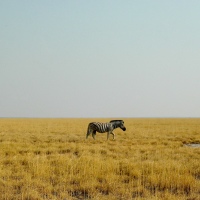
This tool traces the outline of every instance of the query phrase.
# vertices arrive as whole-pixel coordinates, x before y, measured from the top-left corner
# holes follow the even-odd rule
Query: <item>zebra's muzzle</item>
[[[125,126],[124,128],[122,128],[123,131],[127,131],[126,130]]]

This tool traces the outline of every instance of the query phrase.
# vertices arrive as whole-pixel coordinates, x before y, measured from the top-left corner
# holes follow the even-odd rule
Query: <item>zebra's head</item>
[[[112,123],[115,128],[119,128],[118,127],[122,129],[124,131],[126,131],[126,127],[124,125],[124,121],[122,120],[111,120],[110,123]]]

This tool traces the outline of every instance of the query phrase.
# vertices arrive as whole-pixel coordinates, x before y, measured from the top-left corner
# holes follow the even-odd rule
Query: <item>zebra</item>
[[[113,141],[115,138],[115,133],[114,135],[113,130],[117,128],[121,128],[124,132],[126,129],[126,127],[124,125],[124,121],[122,120],[112,120],[108,123],[94,122],[89,123],[87,131],[86,138],[86,140],[91,133],[92,133],[92,136],[95,141],[95,138],[96,132],[103,133],[107,132],[107,141],[109,138],[109,134],[112,134],[113,136]]]

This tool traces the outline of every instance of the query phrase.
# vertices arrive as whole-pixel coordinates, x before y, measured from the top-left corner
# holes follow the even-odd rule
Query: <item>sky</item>
[[[157,0],[128,0],[124,1],[114,0],[104,0],[98,1],[88,0],[84,1],[72,0],[21,0],[15,1],[0,0],[0,117],[69,118],[96,118],[163,117],[200,117],[200,1],[176,0],[161,1]]]

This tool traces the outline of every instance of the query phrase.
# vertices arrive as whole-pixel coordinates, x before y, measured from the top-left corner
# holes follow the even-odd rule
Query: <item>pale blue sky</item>
[[[129,0],[125,1],[111,0],[93,1],[95,0],[81,1],[73,0],[69,1],[33,0],[0,0],[0,117],[109,117],[113,118],[122,117],[200,117],[200,1],[172,0],[167,1],[153,0]]]

